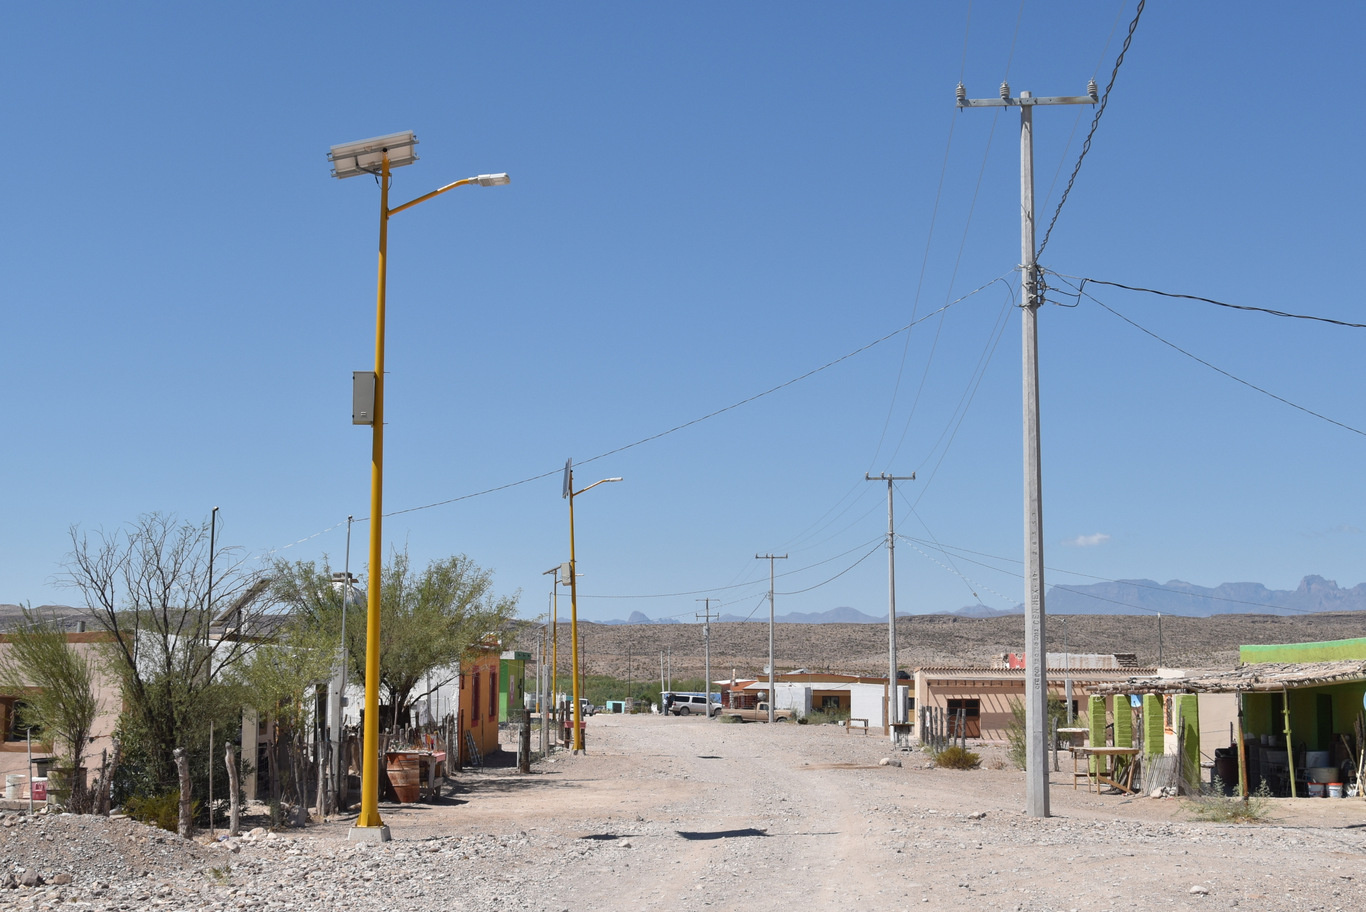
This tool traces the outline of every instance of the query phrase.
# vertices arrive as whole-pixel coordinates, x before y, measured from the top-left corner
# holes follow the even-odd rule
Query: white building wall
[[[800,684],[775,682],[774,705],[774,710],[787,709],[794,710],[800,718],[810,714],[812,706],[812,691],[810,687]]]
[[[867,719],[869,727],[880,727],[885,724],[884,705],[886,690],[885,685],[875,684],[856,684],[849,685],[851,697],[851,717]]]

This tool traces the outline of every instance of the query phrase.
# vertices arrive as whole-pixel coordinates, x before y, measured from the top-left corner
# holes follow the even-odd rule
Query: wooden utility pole
[[[1026,667],[1026,809],[1029,816],[1049,817],[1048,775],[1046,754],[1047,722],[1047,686],[1042,529],[1041,459],[1039,416],[1038,346],[1037,342],[1038,274],[1035,251],[1032,128],[1032,109],[1036,105],[1096,104],[1099,100],[1094,81],[1090,82],[1087,96],[1034,98],[1027,90],[1012,98],[1008,84],[1002,82],[998,99],[968,99],[962,83],[957,86],[957,107],[1020,107],[1021,176],[1022,336],[1025,549]]]

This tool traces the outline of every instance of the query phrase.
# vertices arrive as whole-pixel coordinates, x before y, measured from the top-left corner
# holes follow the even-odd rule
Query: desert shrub
[[[123,803],[123,811],[134,820],[172,832],[177,832],[179,825],[179,808],[180,794],[177,790],[156,795],[140,796],[131,796]],[[197,816],[199,809],[199,802],[195,800],[192,804],[192,813]]]
[[[1026,712],[1023,702],[1013,699],[1010,703],[1012,718],[1006,727],[1007,745],[1007,757],[1017,767],[1022,770],[1026,769],[1027,748],[1026,741]],[[1047,702],[1048,728],[1052,729],[1053,725],[1062,726],[1066,719],[1066,706],[1061,698],[1050,695]]]
[[[1188,799],[1187,809],[1196,819],[1216,823],[1262,823],[1269,822],[1272,796],[1265,781],[1245,800],[1240,797],[1225,797],[1224,784],[1217,775],[1209,786],[1202,786],[1200,793]]]
[[[719,715],[717,718],[720,723],[727,724],[737,724],[741,722],[741,720],[738,716],[728,715],[724,714]]]
[[[814,710],[798,720],[804,724],[837,724],[848,721],[850,715],[849,711],[837,709],[825,709],[823,710]]]
[[[956,745],[947,748],[935,754],[934,759],[937,766],[945,768],[965,770],[977,768],[981,761],[980,755]]]

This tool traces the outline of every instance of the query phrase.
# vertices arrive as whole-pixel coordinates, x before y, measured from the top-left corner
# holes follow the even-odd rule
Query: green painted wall
[[[1107,718],[1106,705],[1103,697],[1091,694],[1088,698],[1088,710],[1089,744],[1093,746],[1103,746],[1107,744],[1106,732]],[[1101,765],[1099,758],[1093,756],[1088,759],[1091,770],[1094,774]]]
[[[1144,753],[1148,756],[1162,756],[1165,752],[1164,738],[1165,734],[1164,702],[1161,696],[1153,694],[1146,694],[1142,696],[1143,705]]]
[[[1194,694],[1182,694],[1174,697],[1175,704],[1174,725],[1182,737],[1183,752],[1180,760],[1183,777],[1187,784],[1193,788],[1198,788],[1201,776],[1200,767],[1200,734],[1198,710],[1198,696]]]
[[[1116,695],[1113,699],[1114,733],[1114,745],[1118,747],[1133,747],[1133,715],[1130,701],[1128,695]]]
[[[1240,661],[1246,663],[1279,662],[1305,662],[1343,660],[1366,660],[1366,637],[1341,640],[1295,644],[1245,645],[1240,647]]]
[[[530,654],[518,651],[513,653],[514,658],[500,658],[499,663],[499,687],[498,714],[500,722],[514,721],[519,718],[524,706],[525,684],[525,667]]]

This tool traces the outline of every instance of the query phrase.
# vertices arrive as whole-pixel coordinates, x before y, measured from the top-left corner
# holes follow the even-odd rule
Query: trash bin
[[[1213,776],[1221,782],[1223,795],[1231,795],[1235,793],[1239,780],[1239,772],[1237,756],[1237,751],[1235,747],[1217,748],[1214,753]]]
[[[4,798],[11,800],[20,799],[24,785],[27,780],[27,776],[21,775],[6,775],[5,782]]]
[[[33,801],[39,801],[46,802],[47,798],[47,787],[48,783],[46,778],[34,778],[30,783],[30,796]]]

